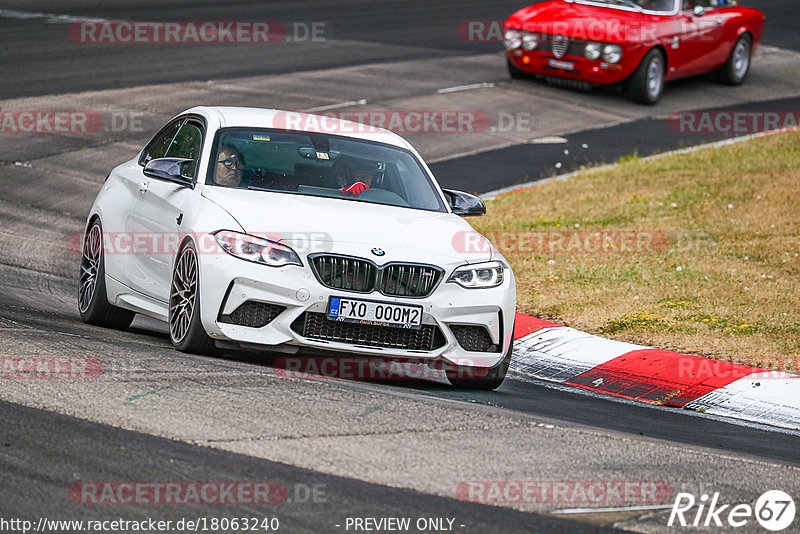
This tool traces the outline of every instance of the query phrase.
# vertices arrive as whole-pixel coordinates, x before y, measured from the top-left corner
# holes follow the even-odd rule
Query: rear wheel
[[[489,369],[485,369],[465,366],[460,366],[446,365],[446,372],[448,380],[454,387],[465,389],[482,390],[490,391],[496,389],[503,383],[508,371],[512,355],[514,341],[512,340],[507,351],[500,363],[494,367]]]
[[[657,49],[651,49],[644,57],[641,62],[628,81],[629,93],[631,99],[636,102],[648,105],[654,105],[659,101],[662,95],[664,87],[665,59],[661,52]]]
[[[169,303],[169,322],[170,338],[173,345],[178,351],[198,354],[209,354],[213,352],[215,347],[213,339],[206,333],[201,323],[198,256],[195,245],[188,240],[178,255],[172,278]]]
[[[734,86],[742,84],[746,79],[749,74],[751,61],[752,43],[749,34],[743,34],[736,42],[727,61],[717,72],[717,76],[723,83]]]
[[[108,300],[105,281],[104,258],[102,227],[99,220],[95,220],[90,225],[84,237],[80,270],[78,303],[81,319],[86,323],[109,328],[124,329],[128,327],[135,317],[135,313],[112,305]]]

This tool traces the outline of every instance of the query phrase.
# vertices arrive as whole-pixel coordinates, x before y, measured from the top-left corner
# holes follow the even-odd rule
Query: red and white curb
[[[800,430],[800,376],[783,373],[610,340],[522,314],[516,314],[514,357],[510,369],[528,376],[638,401],[699,411],[710,414]]]

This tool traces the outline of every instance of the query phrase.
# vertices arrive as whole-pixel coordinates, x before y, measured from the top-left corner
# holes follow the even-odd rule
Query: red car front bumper
[[[568,56],[558,59],[552,53],[537,51],[526,51],[521,49],[507,50],[508,58],[514,67],[520,71],[535,75],[556,77],[600,85],[608,85],[620,83],[629,77],[635,70],[642,57],[633,50],[624,50],[623,61],[617,64],[610,64],[601,60],[590,60],[582,57]]]

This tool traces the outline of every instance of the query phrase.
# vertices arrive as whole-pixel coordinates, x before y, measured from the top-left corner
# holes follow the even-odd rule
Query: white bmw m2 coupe
[[[421,362],[445,370],[453,386],[495,390],[506,376],[512,352],[516,297],[514,276],[506,260],[461,217],[485,214],[484,202],[469,194],[441,189],[418,153],[405,140],[391,132],[329,117],[273,110],[224,107],[197,107],[180,114],[159,131],[136,157],[112,170],[91,208],[83,240],[79,292],[79,312],[85,323],[127,329],[137,312],[168,322],[171,341],[178,350],[206,354],[218,347],[241,347],[296,354],[356,355]]]

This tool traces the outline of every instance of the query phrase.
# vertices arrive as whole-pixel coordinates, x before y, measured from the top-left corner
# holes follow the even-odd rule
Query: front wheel
[[[736,42],[726,62],[717,72],[718,77],[723,83],[734,86],[741,85],[749,75],[751,60],[752,45],[750,36],[744,33]]]
[[[488,391],[495,390],[503,383],[508,371],[512,355],[514,342],[513,337],[507,351],[500,363],[491,369],[486,369],[446,364],[446,373],[448,380],[452,386],[463,389],[483,390]]]
[[[195,246],[191,241],[187,242],[181,250],[176,261],[171,284],[169,303],[169,323],[170,339],[174,347],[179,351],[197,354],[211,354],[215,347],[213,339],[206,333],[201,323],[198,254]]]
[[[89,324],[116,329],[126,329],[134,319],[135,313],[112,305],[108,300],[105,279],[104,256],[102,227],[99,220],[95,220],[88,229],[84,237],[80,270],[78,308],[82,320]]]
[[[646,54],[637,68],[631,76],[628,83],[630,98],[636,102],[648,105],[654,105],[659,101],[662,95],[664,87],[665,63],[664,57],[660,51],[656,49],[652,49]]]
[[[509,58],[506,58],[507,68],[510,77],[513,79],[523,80],[532,78],[532,75],[518,69],[512,62]]]

